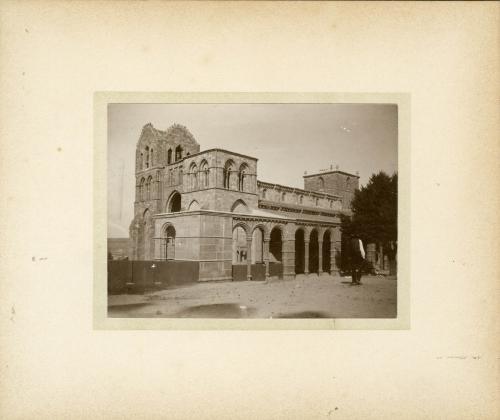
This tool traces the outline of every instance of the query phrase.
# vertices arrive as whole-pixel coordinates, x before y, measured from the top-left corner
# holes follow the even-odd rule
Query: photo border
[[[93,242],[94,248],[93,327],[98,330],[397,330],[410,329],[410,136],[410,93],[339,93],[289,92],[285,93],[213,92],[113,92],[101,91],[94,93],[94,184],[93,199],[94,221]],[[107,117],[108,105],[113,103],[148,104],[253,104],[300,104],[349,104],[358,103],[381,104],[395,104],[398,108],[398,229],[397,318],[275,319],[165,318],[108,318],[107,313],[107,154],[108,121]]]

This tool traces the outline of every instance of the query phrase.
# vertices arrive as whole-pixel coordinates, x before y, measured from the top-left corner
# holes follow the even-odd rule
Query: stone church
[[[300,273],[337,273],[341,247],[340,214],[350,212],[350,203],[359,184],[359,176],[335,169],[323,170],[318,173],[304,175],[304,189],[296,188],[258,180],[258,158],[217,148],[201,151],[200,146],[186,127],[176,124],[164,131],[156,129],[149,123],[144,126],[137,144],[135,165],[136,185],[134,218],[130,226],[130,260],[186,262],[195,267],[198,281],[222,280],[263,279],[272,276],[291,278]]]

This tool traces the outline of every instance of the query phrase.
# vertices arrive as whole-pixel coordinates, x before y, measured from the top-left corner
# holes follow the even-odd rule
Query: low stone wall
[[[199,273],[199,263],[195,261],[108,261],[108,294],[133,293],[142,293],[149,290],[161,290],[173,285],[191,284],[198,281]]]
[[[238,264],[236,265],[232,265],[232,275],[233,281],[243,281],[247,280],[247,264]],[[260,281],[265,280],[265,266],[262,262],[257,264],[251,264],[251,270],[252,280],[256,281]]]

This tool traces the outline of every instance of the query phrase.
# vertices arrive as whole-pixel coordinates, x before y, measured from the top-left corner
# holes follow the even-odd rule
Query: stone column
[[[339,269],[336,262],[337,260],[337,256],[340,255],[341,243],[341,238],[340,227],[336,227],[333,231],[333,235],[331,235],[331,275],[335,276],[339,276]]]
[[[320,240],[318,242],[318,276],[320,276],[323,272],[322,268],[323,262],[323,252],[322,245],[323,247],[323,242],[324,241]]]
[[[304,243],[304,274],[307,275],[309,274],[309,240],[305,240]]]
[[[295,241],[286,236],[282,243],[282,256],[283,278],[286,279],[291,279],[295,278]]]
[[[266,279],[269,278],[270,274],[269,273],[269,244],[270,238],[265,238],[263,243],[264,247],[263,253],[265,266],[265,275]]]
[[[252,250],[251,252],[252,239],[251,237],[247,237],[247,280],[251,280],[252,279],[251,270]]]

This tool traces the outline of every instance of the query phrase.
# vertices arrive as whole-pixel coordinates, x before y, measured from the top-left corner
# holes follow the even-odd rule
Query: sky
[[[175,123],[186,126],[200,145],[201,151],[213,148],[220,148],[258,158],[257,174],[259,180],[303,189],[304,170],[309,174],[332,167],[354,174],[359,171],[360,185],[366,185],[371,175],[380,171],[390,174],[397,172],[397,145],[398,141],[397,106],[389,104],[109,104],[108,111],[108,237],[127,237],[129,225],[134,216],[133,207],[135,192],[135,149],[143,126],[150,122],[156,129],[165,130]]]

